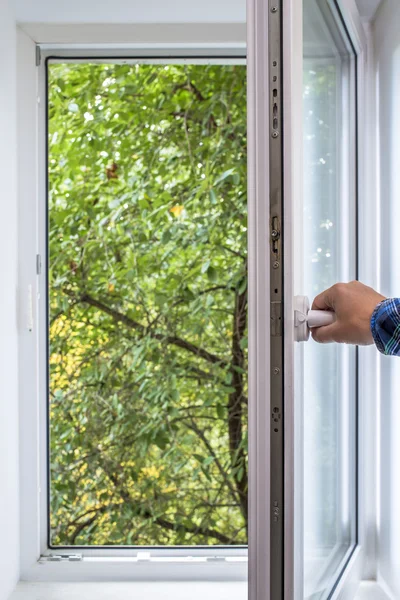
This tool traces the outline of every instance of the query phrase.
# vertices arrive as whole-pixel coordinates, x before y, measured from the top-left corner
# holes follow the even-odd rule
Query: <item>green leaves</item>
[[[218,280],[218,277],[216,269],[211,265],[207,268],[207,275],[209,280],[214,283]]]
[[[235,365],[232,343],[235,327],[235,295],[246,293],[246,126],[245,67],[204,65],[68,64],[50,65],[49,142],[50,365],[51,523],[53,544],[135,544],[142,545],[246,543],[246,517],[238,500],[238,485],[246,480],[246,465],[239,450],[231,457],[229,397],[238,391],[234,373],[242,375],[243,395],[247,395],[246,364]],[[247,422],[246,405],[242,403],[242,439],[246,436]],[[246,361],[247,339],[242,331],[239,343]]]
[[[234,173],[235,175],[235,170],[232,168],[227,170],[215,180],[214,185],[217,186],[221,183],[227,180],[232,180],[233,182]]]

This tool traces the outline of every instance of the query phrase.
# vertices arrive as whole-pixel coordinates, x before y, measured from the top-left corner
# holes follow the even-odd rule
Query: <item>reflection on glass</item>
[[[349,142],[350,114],[355,108],[352,102],[353,54],[333,15],[315,0],[304,0],[304,80],[303,99],[304,121],[304,215],[303,223],[304,292],[311,300],[320,292],[337,282],[354,278],[354,216],[355,197],[351,174],[351,163],[355,155]],[[355,350],[332,345],[320,346],[311,341],[304,348],[304,520],[305,598],[315,600],[327,599],[354,544],[355,481],[354,452]]]

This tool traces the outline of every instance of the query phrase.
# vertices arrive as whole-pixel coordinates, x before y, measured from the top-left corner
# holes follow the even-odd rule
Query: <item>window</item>
[[[363,51],[362,27],[346,2],[310,0],[289,3],[249,1],[248,69],[249,97],[249,316],[250,405],[249,418],[251,516],[249,542],[250,580],[250,600],[302,597],[306,600],[326,600],[348,594],[350,577],[357,579],[361,561],[358,530],[358,448],[357,379],[358,355],[354,348],[294,342],[296,322],[296,295],[308,296],[311,302],[318,293],[337,282],[357,278],[357,173],[360,165],[357,149],[357,60]]]
[[[304,79],[303,105],[304,119],[303,285],[304,292],[311,299],[336,282],[356,279],[356,192],[355,97],[355,53],[337,12],[316,0],[305,0],[304,5]],[[328,597],[356,543],[356,490],[357,484],[356,461],[356,386],[357,360],[355,348],[332,345],[322,346],[310,341],[304,346],[303,387],[296,391],[304,397],[304,598],[323,599]]]
[[[247,543],[247,321],[246,67],[236,61],[135,60],[125,61],[48,61],[48,173],[49,439],[49,546],[126,546],[243,545]]]
[[[300,41],[301,3],[270,5],[263,0],[250,0],[249,22],[258,35],[249,35],[247,69],[241,52],[197,51],[125,50],[44,50],[39,68],[39,104],[35,85],[30,84],[29,111],[39,105],[39,172],[46,185],[27,172],[33,191],[38,187],[38,243],[30,237],[26,285],[32,284],[32,256],[37,253],[35,293],[39,291],[37,336],[22,338],[23,357],[29,357],[23,387],[23,427],[33,433],[22,440],[23,531],[29,531],[22,549],[24,579],[76,577],[80,580],[154,578],[163,579],[245,578],[248,541],[250,600],[282,600],[284,587],[309,600],[327,600],[342,583],[359,536],[356,525],[357,356],[352,350],[291,343],[294,278],[310,299],[327,285],[356,276],[356,56],[334,2],[305,2],[304,48]],[[78,552],[83,558],[78,565],[52,562],[49,553],[67,557]],[[304,202],[293,172],[301,169],[301,147],[304,152]],[[270,102],[266,102],[266,56],[270,56]],[[302,214],[291,224],[290,205]],[[294,506],[296,493],[303,501],[299,514]],[[36,567],[39,549],[47,568]],[[264,30],[267,22],[274,22],[272,37]],[[278,214],[271,220],[271,199]],[[31,402],[32,390],[38,390],[36,403]],[[292,534],[301,528],[300,544]],[[302,123],[305,138],[296,130]]]

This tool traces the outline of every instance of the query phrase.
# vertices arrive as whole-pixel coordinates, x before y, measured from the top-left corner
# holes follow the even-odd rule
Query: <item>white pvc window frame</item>
[[[53,64],[65,63],[74,64],[96,63],[103,64],[151,64],[246,65],[245,50],[238,48],[220,49],[210,48],[206,49],[196,48],[144,48],[134,47],[123,51],[114,49],[108,51],[81,49],[60,50],[49,48],[41,52],[41,59],[39,67],[39,79],[40,95],[43,100],[39,116],[40,141],[42,145],[41,158],[48,150],[44,135],[48,130],[47,96],[48,70]],[[168,546],[162,547],[96,546],[66,546],[50,548],[48,541],[49,534],[48,527],[42,527],[42,555],[80,554],[84,557],[139,557],[139,560],[157,560],[161,561],[174,560],[179,557],[186,561],[195,558],[207,560],[226,558],[226,561],[241,562],[247,560],[247,547],[242,545],[235,547],[213,545],[207,546]],[[48,407],[45,401],[48,395],[48,332],[45,326],[48,317],[46,301],[48,297],[46,269],[48,268],[46,257],[48,250],[47,232],[48,208],[46,200],[48,195],[47,178],[42,181],[43,186],[39,194],[39,219],[38,224],[39,252],[42,264],[42,273],[39,279],[40,292],[39,313],[39,358],[40,414],[41,438],[46,438],[46,457],[43,449],[40,456],[41,476],[41,489],[49,490],[50,483],[47,465],[50,458],[47,438],[50,434]],[[50,507],[47,496],[41,500],[42,522],[49,522]],[[47,171],[47,158],[39,171]]]
[[[267,39],[269,11],[274,9],[274,4],[263,0],[248,0],[249,168],[249,192],[250,316],[253,312],[249,330],[250,374],[250,483],[249,600],[277,600],[270,595],[270,564],[274,549],[270,547],[270,472],[268,468],[270,459],[269,418],[271,407],[268,380],[272,377],[268,342],[270,317],[269,300],[269,268],[260,257],[269,255],[269,243],[267,234],[269,186],[268,169],[269,156],[268,49]],[[284,600],[303,600],[303,544],[301,526],[303,511],[302,407],[294,403],[294,382],[293,295],[301,292],[300,274],[294,271],[293,231],[301,218],[302,154],[302,3],[297,0],[283,0],[283,57],[284,165],[283,169],[284,193],[284,223],[285,239],[284,260],[285,304],[284,309],[285,329],[285,489],[284,524]],[[367,435],[373,434],[374,413],[364,407],[368,401],[375,402],[376,370],[371,370],[372,356],[361,351],[359,359],[359,409],[357,417],[357,543],[330,596],[330,600],[345,600],[353,598],[374,549],[368,530],[375,528],[376,512],[367,498],[375,479],[375,455],[366,442]],[[367,145],[366,126],[367,88],[370,84],[371,66],[366,37],[354,0],[326,0],[332,7],[339,10],[354,47],[357,59],[357,107],[354,115],[350,115],[358,134],[357,178],[358,182],[358,197],[363,200],[357,214],[358,232],[359,276],[373,285],[376,281],[376,260],[369,266],[363,257],[366,251],[371,256],[370,241],[362,226],[375,218],[374,198],[368,194],[367,170],[375,168]]]
[[[39,113],[39,142],[41,146],[40,158],[45,157],[39,172],[47,172],[47,145],[45,137],[48,127],[47,97],[48,69],[54,64],[64,63],[75,64],[93,63],[106,64],[155,64],[246,65],[245,49],[235,48],[183,48],[166,47],[157,49],[151,48],[133,47],[122,51],[118,49],[102,50],[76,49],[59,50],[51,47],[42,51],[39,69],[39,82],[40,96],[43,100]],[[113,546],[76,546],[49,547],[48,539],[49,535],[48,527],[41,528],[41,541],[42,555],[58,555],[79,554],[83,557],[115,557],[131,557],[138,560],[153,560],[157,562],[175,562],[180,559],[186,563],[197,559],[201,562],[212,560],[240,563],[247,562],[247,547],[240,544],[236,547],[212,545],[208,546],[167,546],[163,547]],[[48,441],[50,433],[47,398],[48,394],[48,332],[45,325],[48,318],[46,300],[48,296],[46,271],[48,267],[46,257],[48,250],[47,232],[48,208],[46,200],[48,193],[46,176],[39,191],[38,222],[39,254],[41,258],[42,272],[39,278],[39,349],[40,427],[42,444],[46,438],[46,447],[40,452],[41,489],[49,491],[50,483],[47,464],[50,459]],[[41,501],[41,523],[48,523],[50,508],[47,494]]]
[[[193,48],[204,52],[235,48],[243,52],[246,47],[242,30],[235,25],[231,34],[228,24],[222,25],[223,35],[209,34],[209,26],[197,27],[192,37],[190,26],[178,28],[186,43],[176,43],[176,28],[164,35],[159,26],[123,27],[123,37],[118,26],[109,25],[76,28],[73,24],[61,27],[31,24],[18,30],[18,95],[19,245],[19,322],[20,407],[21,579],[27,581],[56,581],[213,580],[245,580],[248,566],[241,561],[206,560],[206,556],[193,559],[174,556],[169,560],[149,561],[147,557],[121,556],[119,550],[110,551],[108,557],[87,556],[83,562],[39,563],[40,556],[47,548],[41,497],[46,494],[40,480],[40,455],[47,451],[39,426],[39,394],[37,337],[39,282],[36,272],[36,255],[40,253],[36,233],[40,193],[43,188],[43,145],[38,144],[42,132],[38,117],[42,100],[35,62],[36,42],[42,42],[42,50],[57,47],[62,50],[76,48],[109,50],[132,48],[132,44],[118,44],[122,37],[124,42],[135,39],[145,30],[150,40],[161,39],[163,43],[150,43],[140,37],[139,48]],[[375,413],[365,407],[376,401],[378,382],[375,348],[360,354],[360,394],[358,460],[359,473],[358,516],[359,543],[333,595],[333,600],[353,598],[361,577],[373,578],[374,570],[376,507],[373,500],[375,491]],[[375,202],[374,149],[367,142],[368,121],[373,119],[373,65],[354,0],[337,0],[357,51],[358,61],[358,77],[359,195],[366,200],[359,208],[359,233],[360,278],[371,285],[378,284],[379,262],[370,240],[375,231],[374,223],[378,213]],[[295,99],[302,90],[302,3],[298,0],[283,0],[285,15],[283,34],[285,133],[284,149],[285,221],[286,232],[293,229],[299,205],[296,194],[302,189],[301,120]],[[285,600],[302,600],[302,538],[295,525],[302,517],[301,454],[302,408],[293,404],[293,331],[286,327],[286,359],[285,389],[289,400],[286,408],[285,429]],[[268,496],[269,478],[263,477],[251,492],[250,571],[249,591],[251,600],[271,600],[268,593],[269,559],[268,525],[263,500]],[[255,54],[265,49],[266,40],[262,41],[263,23],[258,19],[263,0],[248,0],[248,52],[252,57],[248,71],[249,83],[248,111],[256,106],[256,98],[262,91],[254,82],[262,73],[262,68],[255,63]],[[255,160],[262,167],[260,152],[264,141],[253,132],[249,145],[249,180],[256,181]],[[250,440],[255,473],[265,464],[268,439]],[[254,386],[264,383],[269,374],[260,372],[262,361],[249,369]],[[286,295],[296,289],[296,276],[285,261]],[[285,249],[286,259],[291,259],[295,250],[291,245],[292,236],[288,236]],[[257,228],[257,218],[263,216],[263,206],[258,206],[250,227]],[[258,180],[259,192],[268,193],[267,180]],[[285,320],[290,323],[293,306],[285,305]],[[260,338],[259,359],[269,358]],[[254,239],[253,252],[263,251],[262,241]],[[262,262],[254,262],[252,269],[265,274]],[[267,398],[258,396],[255,386],[255,403],[264,411],[260,403]],[[267,332],[269,315],[264,313],[263,332]],[[249,115],[250,130],[255,124],[255,113]],[[269,291],[258,289],[259,300]],[[187,43],[188,38],[197,43]]]
[[[191,43],[81,45],[64,46],[44,45],[37,46],[23,33],[19,31],[20,71],[19,84],[26,89],[20,96],[20,135],[28,144],[21,147],[20,165],[22,170],[29,161],[28,180],[31,184],[20,197],[22,219],[20,233],[22,242],[20,247],[21,263],[20,282],[24,313],[33,313],[33,323],[22,322],[24,333],[20,349],[24,375],[20,392],[21,414],[21,565],[22,579],[35,581],[130,581],[134,580],[183,581],[203,580],[212,581],[245,581],[247,577],[247,547],[196,546],[155,548],[125,547],[49,548],[48,539],[47,465],[48,461],[47,420],[47,375],[46,294],[47,211],[46,200],[47,186],[46,163],[46,58],[52,56],[59,62],[67,59],[76,63],[78,59],[102,62],[201,63],[227,64],[234,63],[245,64],[245,43]],[[84,559],[78,562],[65,559],[58,562],[48,561],[49,555],[66,556],[80,554]],[[38,64],[34,67],[35,56]],[[206,29],[203,36],[207,39]]]

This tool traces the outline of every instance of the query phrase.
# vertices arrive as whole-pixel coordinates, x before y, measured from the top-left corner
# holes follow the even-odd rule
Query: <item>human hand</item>
[[[386,298],[369,287],[357,281],[353,281],[349,283],[338,283],[318,295],[313,301],[312,310],[330,310],[335,312],[336,320],[333,324],[312,329],[311,333],[314,340],[320,343],[328,343],[333,342],[360,345],[368,345],[373,343],[370,322],[375,307]]]

